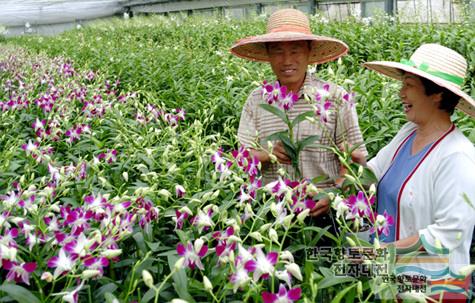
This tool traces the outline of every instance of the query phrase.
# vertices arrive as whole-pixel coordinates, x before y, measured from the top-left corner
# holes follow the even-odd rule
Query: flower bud
[[[211,196],[211,200],[214,200],[219,197],[220,193],[220,190],[219,189],[215,191]]]
[[[151,274],[146,270],[144,269],[142,272],[142,277],[145,284],[147,286],[152,289],[155,288],[153,278]]]
[[[53,276],[50,272],[44,272],[41,276],[41,278],[40,279],[45,281],[49,283],[53,281],[54,277]]]
[[[285,265],[286,270],[290,273],[297,279],[301,281],[303,280],[303,278],[301,274],[300,268],[296,263],[293,263]]]
[[[361,165],[359,165],[358,170],[358,176],[361,177],[364,171],[364,167]]]
[[[286,172],[285,169],[281,168],[278,169],[278,174],[281,176],[285,176]]]
[[[272,228],[270,228],[269,231],[269,238],[274,242],[278,244],[279,244],[278,240],[278,236],[276,230]]]
[[[363,286],[361,281],[358,281],[357,286],[357,296],[360,297],[362,296],[363,292]]]
[[[273,150],[273,145],[272,141],[267,141],[267,148],[270,152],[271,151]]]
[[[128,181],[128,172],[123,172],[122,174],[123,178],[127,183]]]
[[[235,257],[234,250],[231,250],[229,253],[229,260],[233,265],[235,261]]]
[[[175,263],[174,266],[174,270],[176,271],[180,270],[183,266],[185,259],[184,257],[180,257]]]
[[[211,292],[213,288],[212,284],[209,279],[205,276],[203,276],[203,280],[204,288],[205,290]]]
[[[168,199],[171,195],[171,194],[168,190],[164,189],[162,189],[158,191],[158,194],[162,196],[167,202],[168,200]]]
[[[328,194],[328,198],[331,200],[333,200],[335,198],[335,194],[333,192],[329,192]]]
[[[255,231],[257,232],[253,232],[249,234],[249,236],[260,242],[262,242],[262,236],[259,232]]]
[[[313,184],[311,183],[307,185],[306,190],[307,194],[312,195],[314,195],[318,193],[318,188]]]
[[[369,191],[369,195],[372,196],[376,193],[376,186],[374,183],[370,185]]]
[[[284,261],[288,261],[289,262],[294,263],[294,258],[291,252],[287,250],[280,252],[280,259]]]
[[[176,197],[180,198],[184,196],[186,193],[186,191],[182,185],[176,184],[175,187],[175,191]]]
[[[278,213],[277,206],[275,202],[272,202],[270,206],[271,213],[272,213],[274,217],[277,217]]]
[[[118,256],[122,254],[122,249],[110,249],[103,251],[101,254],[101,256],[108,258],[113,258]]]
[[[379,240],[376,238],[374,238],[374,242],[373,243],[374,249],[379,249],[381,248]]]
[[[270,162],[273,163],[277,163],[278,161],[277,157],[273,154],[269,154]],[[280,169],[279,172],[280,174]]]
[[[298,222],[303,224],[305,219],[307,218],[310,212],[310,210],[311,209],[307,208],[305,209],[297,215],[297,220]]]
[[[96,269],[91,269],[93,270],[88,269],[90,270],[84,270],[81,275],[81,279],[85,280],[99,275],[100,273],[100,271]]]
[[[285,228],[289,228],[291,224],[293,217],[294,219],[294,214],[290,214],[285,217],[284,217],[283,221],[283,225]]]
[[[261,232],[264,232],[269,229],[272,225],[272,223],[267,223],[263,225],[259,228],[260,233]]]
[[[347,242],[348,242],[351,247],[355,247],[357,246],[353,239],[349,238],[351,237],[346,237]]]
[[[352,183],[355,183],[356,181],[356,179],[352,176],[348,174],[346,174],[344,175],[346,179]]]

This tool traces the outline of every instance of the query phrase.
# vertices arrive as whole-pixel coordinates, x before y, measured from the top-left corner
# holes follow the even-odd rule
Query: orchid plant
[[[301,179],[301,174],[299,166],[299,154],[305,147],[314,143],[319,137],[315,135],[298,140],[294,139],[294,128],[308,117],[314,114],[310,112],[306,112],[299,115],[292,120],[289,117],[288,113],[298,100],[298,94],[288,90],[286,86],[281,86],[277,80],[273,85],[264,80],[262,87],[262,97],[268,104],[259,104],[263,109],[271,113],[282,120],[286,124],[287,128],[286,130],[277,132],[267,137],[267,141],[281,140],[290,160],[295,173],[294,179]]]

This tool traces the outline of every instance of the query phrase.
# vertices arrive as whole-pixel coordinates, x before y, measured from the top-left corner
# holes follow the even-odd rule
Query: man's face
[[[268,44],[268,53],[272,70],[279,80],[281,85],[285,85],[292,91],[297,92],[300,87],[303,83],[308,64],[309,64],[309,57],[310,51],[308,41],[290,41],[288,42],[272,42]]]

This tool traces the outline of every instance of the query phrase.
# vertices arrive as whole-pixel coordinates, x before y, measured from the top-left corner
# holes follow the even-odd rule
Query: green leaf
[[[105,300],[106,303],[111,303],[118,302],[118,300],[112,293],[108,292],[104,294]]]
[[[319,267],[320,272],[322,273],[325,278],[332,277],[334,277],[335,276],[333,271],[329,268],[325,267]]]
[[[143,235],[141,232],[138,232],[134,234],[133,237],[136,242],[139,249],[144,253],[148,252],[147,251],[147,250]]]
[[[281,110],[275,106],[268,104],[259,104],[260,107],[269,112],[280,118],[284,123],[288,125],[289,123],[289,121],[284,111],[282,110]]]
[[[347,292],[351,290],[351,289],[357,285],[358,284],[353,284],[340,291],[338,294],[331,302],[332,303],[338,303],[343,299]]]
[[[306,138],[299,141],[298,140],[297,147],[297,151],[299,152],[305,148],[305,147],[310,145],[312,144],[320,138],[321,137],[317,135],[307,136]]]
[[[331,239],[337,242],[337,238],[332,234],[325,229],[315,226],[308,226],[301,229],[304,231],[309,230],[318,232],[319,234],[321,233]]]
[[[111,293],[115,291],[118,287],[115,283],[109,283],[102,286],[97,290],[95,294],[95,299],[96,297],[97,301],[104,301],[105,292],[106,293]]]
[[[346,277],[334,276],[332,277],[326,277],[320,281],[319,280],[318,285],[319,289],[327,288],[332,286],[340,284],[349,282],[353,282],[357,281],[357,279],[352,277]]]
[[[316,183],[320,183],[331,180],[328,176],[324,175],[319,175],[321,176],[318,176],[312,179],[311,182],[315,184]]]
[[[312,111],[307,111],[309,112],[305,112],[297,116],[292,122],[292,127],[294,127],[299,123],[303,121],[308,117],[310,117],[314,116],[314,112]]]
[[[297,159],[298,155],[298,152],[296,146],[291,142],[289,137],[281,135],[280,137],[283,144],[286,152],[291,159]]]
[[[149,302],[150,300],[154,299],[155,295],[155,290],[153,289],[149,289],[144,295],[141,299],[140,302],[143,303]]]
[[[38,298],[26,288],[13,284],[4,283],[4,284],[0,286],[0,292],[4,292],[8,294],[10,297],[19,302],[24,302],[33,303],[40,302]]]
[[[277,132],[270,135],[266,138],[266,141],[276,141],[280,140],[281,142],[281,136],[288,136],[288,130],[284,130],[284,131]]]

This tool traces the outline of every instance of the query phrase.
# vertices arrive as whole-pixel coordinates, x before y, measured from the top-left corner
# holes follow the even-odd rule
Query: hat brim
[[[318,64],[335,60],[348,52],[348,46],[340,40],[328,37],[302,33],[298,32],[275,32],[257,36],[248,37],[240,40],[231,47],[230,51],[235,55],[242,58],[254,61],[263,62],[270,62],[265,43],[272,42],[301,41],[311,41],[312,45],[309,61],[310,64],[318,63]]]
[[[386,61],[373,61],[371,62],[367,62],[362,65],[369,69],[370,69],[394,79],[402,81],[403,80],[404,72],[406,72],[428,79],[436,84],[449,90],[461,98],[457,106],[461,110],[470,116],[475,117],[475,100],[470,96],[461,90],[457,85],[411,66],[396,62]]]

